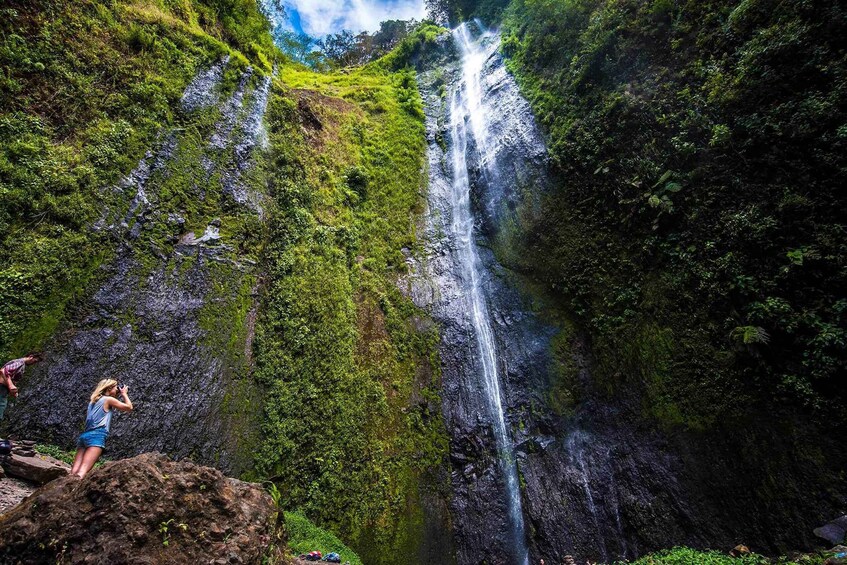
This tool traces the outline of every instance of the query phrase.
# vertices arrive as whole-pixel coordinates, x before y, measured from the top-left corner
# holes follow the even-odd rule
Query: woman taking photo
[[[117,380],[109,379],[103,379],[98,384],[90,398],[84,431],[80,436],[77,443],[77,451],[72,468],[71,474],[75,474],[82,478],[88,473],[102,454],[109,432],[112,415],[115,409],[126,412],[131,411],[133,406],[128,394],[128,386],[118,387]],[[123,397],[123,401],[117,399],[118,394]]]

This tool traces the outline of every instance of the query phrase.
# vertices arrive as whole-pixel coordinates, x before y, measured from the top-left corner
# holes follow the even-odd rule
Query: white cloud
[[[376,31],[381,21],[392,19],[423,19],[425,15],[424,0],[285,0],[285,4],[299,12],[303,29],[306,33],[317,37],[347,29],[357,33],[361,31]]]

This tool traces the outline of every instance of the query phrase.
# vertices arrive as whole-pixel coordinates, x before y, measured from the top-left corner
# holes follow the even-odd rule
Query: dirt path
[[[36,490],[37,486],[32,483],[15,478],[5,477],[0,480],[0,514],[3,514],[13,507]]]

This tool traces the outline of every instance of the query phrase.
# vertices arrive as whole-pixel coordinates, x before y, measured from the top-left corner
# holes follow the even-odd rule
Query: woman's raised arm
[[[123,398],[123,402],[115,398],[111,397],[107,399],[106,403],[110,408],[114,408],[118,410],[128,412],[133,410],[133,405],[128,395],[128,386],[125,385],[118,390]]]

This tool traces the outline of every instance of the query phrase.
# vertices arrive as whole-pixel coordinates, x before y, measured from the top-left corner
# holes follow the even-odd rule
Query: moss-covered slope
[[[843,425],[845,389],[837,384],[847,362],[843,228],[844,193],[840,185],[845,169],[845,34],[847,14],[837,2],[804,3],[751,0],[737,2],[517,1],[510,6],[503,47],[550,138],[550,151],[562,181],[531,228],[526,251],[543,260],[527,260],[561,296],[591,334],[600,367],[595,375],[610,387],[626,379],[642,381],[648,394],[646,409],[666,423],[705,429],[755,400],[810,411]]]
[[[845,429],[845,389],[840,385],[847,361],[845,302],[844,192],[841,186],[845,170],[845,36],[847,13],[838,2],[690,2],[610,0],[514,0],[505,14],[502,48],[548,137],[553,182],[538,206],[518,210],[520,227],[499,251],[503,261],[541,283],[533,289],[546,296],[545,308],[562,313],[590,351],[591,387],[580,386],[569,345],[557,350],[564,371],[551,392],[552,408],[566,418],[598,400],[627,407],[632,424],[659,428],[685,462],[687,487],[717,509],[711,524],[727,527],[767,552],[813,544],[812,527],[843,512],[845,458],[839,444]]]
[[[85,288],[99,264],[115,250],[105,234],[90,230],[105,206],[120,204],[103,200],[103,188],[113,185],[133,169],[164,127],[173,126],[179,120],[178,103],[184,89],[197,71],[228,54],[242,67],[248,64],[247,53],[255,67],[269,73],[273,49],[266,21],[253,2],[197,2],[115,2],[46,0],[31,2],[5,2],[1,12],[0,93],[0,195],[0,354],[5,358],[42,346],[62,318],[69,301]]]
[[[425,529],[449,530],[443,494],[446,441],[440,414],[437,328],[398,291],[395,280],[405,271],[426,184],[422,113],[412,71],[396,71],[416,48],[415,40],[370,69],[322,75],[291,66],[272,47],[268,23],[254,1],[7,2],[3,9],[0,177],[2,234],[0,284],[0,352],[6,358],[43,346],[47,360],[29,373],[7,422],[16,431],[71,448],[89,389],[101,376],[117,376],[132,387],[139,410],[117,421],[110,442],[114,457],[155,448],[277,483],[287,508],[299,508],[318,524],[331,528],[370,562],[390,561],[398,551],[442,562],[450,547],[427,547]],[[273,65],[281,70],[271,85]]]
[[[368,562],[389,562],[400,552],[440,561],[450,548],[425,546],[424,531],[429,523],[445,529],[444,503],[438,489],[445,485],[441,470],[447,445],[440,414],[436,327],[397,290],[396,278],[406,271],[406,256],[416,244],[415,230],[426,182],[421,104],[412,71],[387,72],[379,66],[326,75],[289,67],[282,70],[268,114],[272,187],[277,210],[269,222],[271,231],[265,255],[267,270],[264,305],[256,336],[257,377],[266,387],[266,412],[262,446],[257,455],[257,472],[279,483],[285,506],[301,508],[312,520],[337,532]]]

